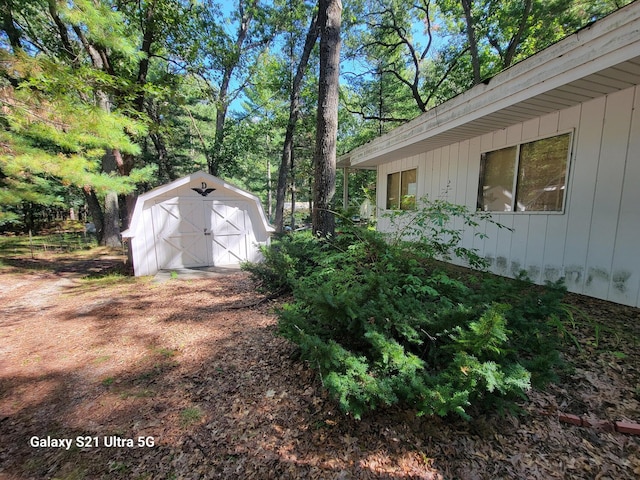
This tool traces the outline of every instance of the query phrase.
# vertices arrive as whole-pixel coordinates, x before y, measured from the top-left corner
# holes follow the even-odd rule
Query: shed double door
[[[153,216],[156,256],[159,269],[231,265],[237,265],[247,259],[251,228],[251,224],[246,202],[232,201],[198,200],[177,198],[160,202],[153,206]]]

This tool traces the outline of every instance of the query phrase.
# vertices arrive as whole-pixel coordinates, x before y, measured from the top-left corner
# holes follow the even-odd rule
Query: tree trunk
[[[22,50],[21,35],[14,22],[12,11],[13,6],[11,2],[3,1],[0,3],[0,7],[2,7],[2,30],[4,31],[8,38],[13,51],[15,54],[20,48]]]
[[[314,202],[312,214],[312,228],[315,235],[326,237],[334,236],[335,231],[335,220],[334,215],[330,210],[330,204],[335,192],[338,113],[339,85],[340,35],[342,5],[340,0],[319,0],[320,49],[320,65],[317,122],[316,143],[314,158]]]
[[[120,231],[120,212],[118,194],[112,190],[105,195],[104,208],[100,212],[100,204],[96,201],[90,205],[99,244],[104,246],[117,247],[121,246]],[[73,28],[90,57],[95,68],[110,73],[111,69],[105,55],[101,54],[100,50],[88,40],[83,31],[75,24]],[[123,174],[124,164],[122,157],[119,151],[115,149],[108,149],[102,157],[102,171],[106,173],[116,173]],[[104,112],[109,112],[111,108],[111,102],[106,92],[99,89],[96,92],[99,106]],[[95,197],[95,191],[91,190],[91,194]]]
[[[224,127],[229,104],[228,94],[233,72],[241,60],[242,47],[247,36],[250,23],[252,19],[253,8],[248,9],[250,13],[246,14],[241,1],[239,2],[240,16],[241,20],[240,25],[235,43],[235,54],[225,66],[222,81],[220,86],[217,107],[213,151],[212,158],[209,159],[208,169],[210,174],[216,176],[219,174],[219,169],[222,162],[221,154],[224,137]],[[252,7],[255,7],[257,0],[252,0]]]
[[[118,195],[115,191],[108,191],[105,196],[103,214],[103,235],[99,245],[111,247],[121,247],[120,228],[120,209]],[[118,171],[118,164],[117,157],[120,153],[115,150],[110,150],[103,156],[102,163],[103,172],[110,173]]]
[[[473,76],[474,76],[473,83],[475,85],[479,84],[481,81],[480,63],[477,40],[475,33],[475,26],[472,14],[472,0],[462,0],[462,4],[465,16],[467,35],[472,60]]]
[[[89,215],[93,221],[96,231],[96,237],[99,244],[101,244],[104,236],[104,231],[103,227],[104,223],[104,217],[102,208],[95,192],[90,186],[87,185],[83,187],[83,191],[87,206]]]
[[[277,232],[281,233],[284,228],[284,205],[289,175],[293,160],[293,152],[295,128],[300,116],[300,93],[303,77],[312,51],[317,39],[318,35],[317,15],[314,14],[312,18],[306,38],[303,53],[300,59],[293,82],[290,99],[290,109],[289,118],[286,130],[282,154],[276,193],[276,203],[275,226]]]
[[[117,193],[113,191],[109,191],[105,196],[104,205],[104,227],[102,240],[99,244],[109,247],[121,247],[120,232],[120,211],[118,197]]]
[[[518,26],[518,29],[511,39],[506,52],[503,58],[503,68],[509,67],[512,63],[517,51],[517,47],[520,45],[524,31],[528,22],[529,16],[531,12],[533,4],[533,0],[526,0],[524,3],[523,13]]]
[[[143,33],[142,43],[140,51],[145,55],[139,60],[138,67],[137,81],[139,88],[134,104],[138,112],[143,112],[145,96],[143,88],[146,84],[151,54],[151,50],[155,39],[155,11],[156,3],[155,0],[146,4],[146,11],[144,12]]]
[[[220,165],[222,163],[222,147],[224,140],[224,127],[228,106],[226,96],[226,91],[224,92],[225,96],[223,96],[223,91],[221,87],[220,96],[217,105],[215,128],[214,143],[212,151],[212,155],[209,160],[208,170],[211,175],[218,176]]]
[[[172,164],[169,158],[169,152],[168,152],[162,136],[156,133],[150,133],[149,136],[153,143],[156,151],[159,171],[159,177],[168,179],[170,181],[176,180],[177,177]]]

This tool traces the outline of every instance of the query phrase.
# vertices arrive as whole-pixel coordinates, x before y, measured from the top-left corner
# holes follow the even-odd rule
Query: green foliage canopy
[[[119,178],[102,172],[101,163],[105,150],[116,148],[125,153],[136,154],[141,150],[133,139],[145,133],[145,125],[117,111],[106,111],[87,99],[93,97],[92,85],[103,84],[109,79],[87,67],[71,67],[43,54],[34,58],[19,51],[14,55],[0,51],[5,78],[10,75],[21,80],[16,88],[5,81],[0,91],[2,106],[0,140],[2,147],[0,154],[0,168],[3,191],[2,205],[6,207],[18,205],[22,202],[49,205],[60,202],[60,196],[54,194],[57,186],[82,188],[90,184],[98,192],[115,191],[126,194],[134,190],[136,182],[151,172],[137,169],[129,178]],[[0,215],[0,223],[15,220],[15,216],[4,210]]]

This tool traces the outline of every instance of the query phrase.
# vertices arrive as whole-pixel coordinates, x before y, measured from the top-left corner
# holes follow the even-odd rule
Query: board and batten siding
[[[256,196],[207,173],[200,171],[173,181],[139,196],[134,209],[130,228],[122,233],[123,238],[127,238],[135,275],[153,275],[161,269],[238,266],[244,261],[258,261],[261,257],[260,245],[268,245],[273,228],[269,225],[259,200]]]
[[[417,197],[441,197],[474,210],[476,206],[481,153],[568,132],[573,132],[565,199],[564,212],[520,212],[493,214],[494,220],[514,230],[499,229],[491,224],[480,226],[489,237],[481,241],[471,230],[463,234],[463,246],[474,248],[491,262],[490,270],[499,275],[514,276],[524,269],[534,282],[542,284],[564,278],[569,291],[633,306],[640,306],[640,87],[633,87],[477,137],[378,166],[379,187],[377,205],[386,206],[386,178],[390,173],[417,168]],[[379,230],[389,230],[389,221],[379,214]]]

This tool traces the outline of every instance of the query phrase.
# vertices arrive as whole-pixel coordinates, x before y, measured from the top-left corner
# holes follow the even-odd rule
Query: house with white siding
[[[378,228],[384,232],[391,227],[382,214],[385,210],[412,207],[412,198],[441,197],[474,210],[490,211],[494,220],[512,229],[500,229],[489,223],[482,226],[488,238],[481,240],[471,232],[464,232],[464,246],[475,249],[491,262],[491,272],[512,277],[524,270],[536,284],[563,278],[569,291],[632,306],[640,305],[640,2],[634,2],[431,110],[339,158],[338,166],[347,169],[377,169]]]

